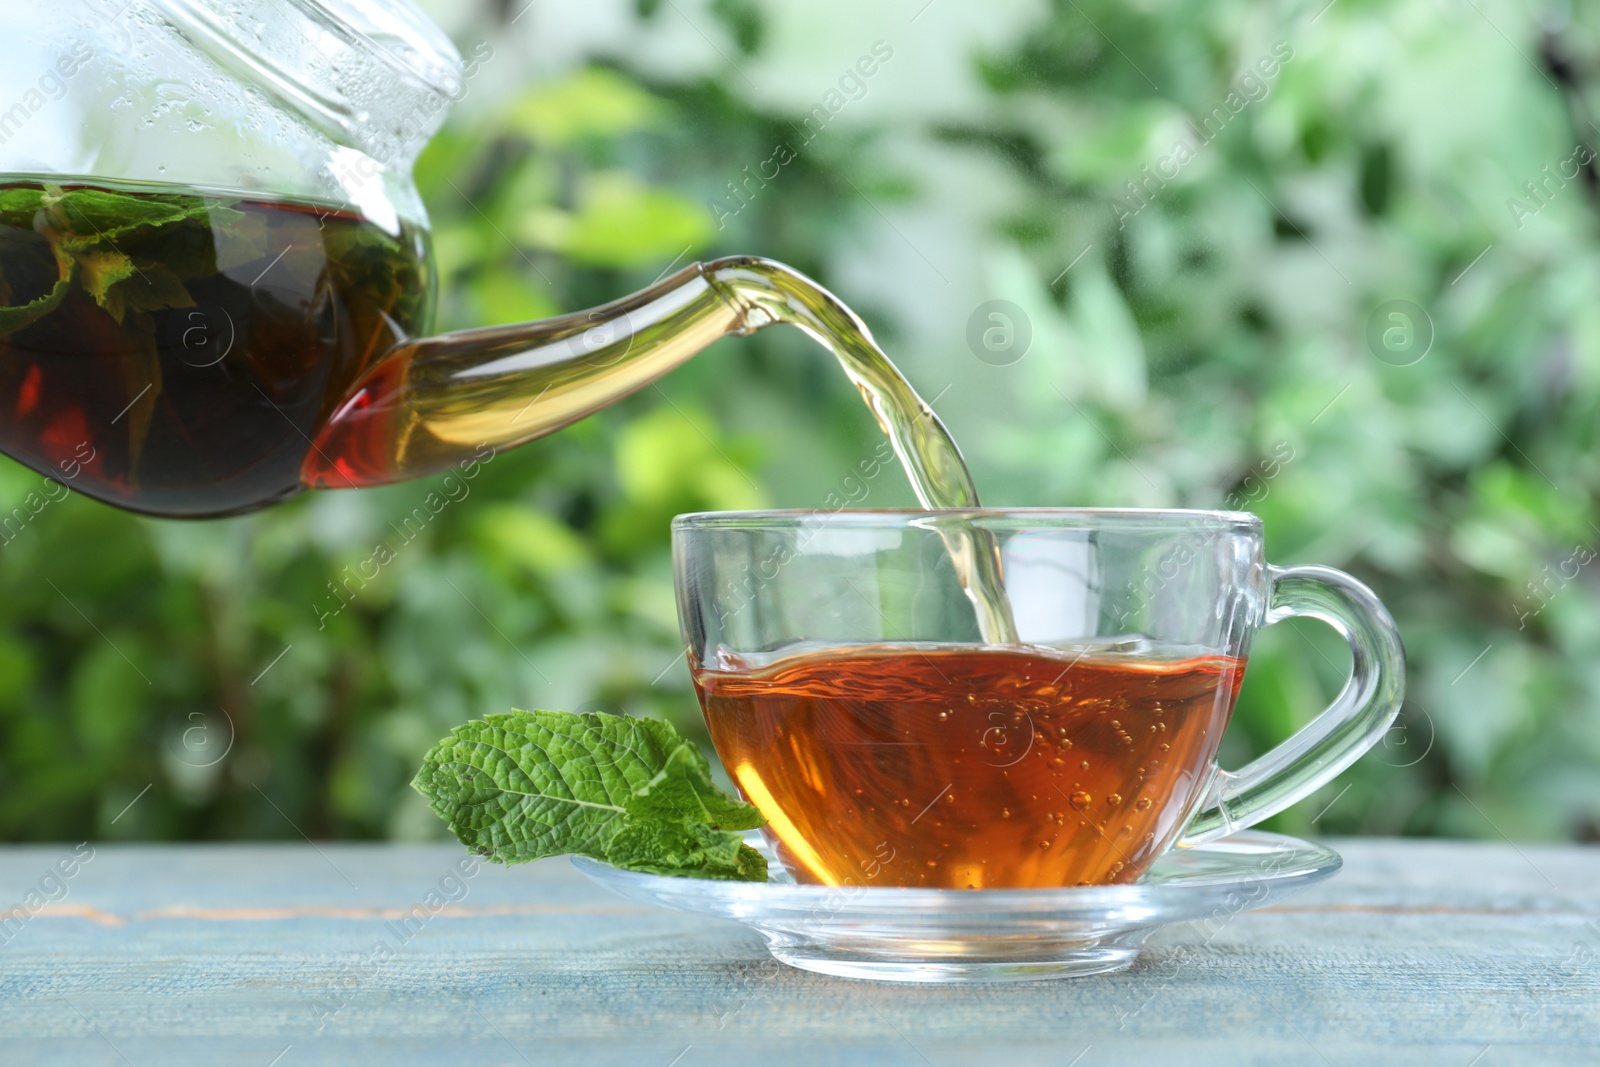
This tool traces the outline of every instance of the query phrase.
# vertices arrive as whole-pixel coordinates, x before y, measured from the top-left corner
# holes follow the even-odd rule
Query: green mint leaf
[[[668,758],[667,763],[637,795],[635,809],[638,813],[661,816],[686,813],[697,823],[721,830],[750,830],[765,825],[765,820],[756,808],[721,792],[710,779],[709,765],[694,746],[679,739],[668,723],[652,720],[639,720],[666,729],[679,744]]]
[[[148,282],[149,264],[160,264],[178,282],[216,273],[218,230],[238,228],[247,215],[223,201],[198,195],[178,194],[125,195],[100,189],[62,189],[52,186],[43,191],[22,189],[0,194],[0,220],[21,225],[26,212],[27,223],[49,239],[60,256],[77,259],[84,268],[83,287],[116,316],[121,306],[140,309],[193,306],[184,287]],[[108,300],[110,288],[136,271],[144,273],[147,295]],[[120,270],[100,279],[93,268],[96,261]]]
[[[711,781],[709,765],[693,745],[663,721],[609,715],[518,710],[461,725],[429,752],[412,784],[464,844],[498,862],[515,863],[573,852],[629,869],[672,875],[763,882],[767,876],[766,859],[742,843],[742,832],[765,823],[756,809],[720,792]]]
[[[69,288],[69,279],[63,277],[57,281],[53,288],[46,294],[28,303],[21,305],[0,307],[0,337],[6,336],[31,324],[54,310],[64,300]]]
[[[760,852],[748,845],[741,843],[736,854],[738,872],[732,880],[763,882],[768,881],[768,866],[766,858]]]
[[[150,311],[176,307],[195,307],[195,301],[178,276],[164,265],[157,263],[129,264],[129,270],[99,292],[90,288],[87,271],[84,276],[84,288],[94,294],[96,299],[120,324],[129,311]]]
[[[328,226],[323,235],[329,269],[339,280],[342,286],[372,294],[375,304],[384,308],[384,313],[401,323],[410,323],[413,330],[422,332],[428,325],[425,318],[431,306],[423,295],[437,284],[425,267],[425,255],[410,244],[417,236],[411,231],[396,237],[376,225],[347,226]]]
[[[0,192],[0,223],[18,228],[31,230],[37,213],[42,203],[45,194],[42,189],[20,188],[13,188]]]
[[[42,196],[41,203],[53,228],[87,239],[111,241],[144,227],[156,227],[206,215],[211,210],[206,198],[194,195],[151,195],[131,196],[98,189],[83,188],[66,190],[50,189]]]
[[[146,263],[160,263],[184,282],[217,274],[223,249],[236,250],[247,240],[253,250],[263,253],[267,247],[263,224],[258,221],[253,229],[262,234],[258,239],[251,235],[241,240],[236,233],[247,233],[253,228],[245,225],[246,214],[213,201],[208,211],[174,222],[119,233],[115,240],[116,249],[128,255],[144,270]],[[240,281],[255,277],[253,272]]]
[[[73,255],[78,268],[78,277],[81,288],[96,300],[99,305],[110,310],[110,297],[113,287],[134,276],[136,268],[126,255],[112,250],[74,250]],[[120,302],[112,313],[117,322],[122,322],[122,309]]]
[[[714,830],[704,825],[635,818],[623,826],[609,844],[606,855],[594,857],[623,868],[657,874],[731,880],[767,881],[766,859],[739,840],[742,835]],[[756,862],[750,864],[748,856],[753,856]]]
[[[4,270],[0,270],[0,337],[21,330],[55,310],[69,293],[74,267],[73,262],[56,254],[51,246],[32,231],[31,219],[20,225],[13,224],[10,214],[18,200],[17,194],[31,194],[35,205],[43,194],[37,190],[21,189],[0,193],[0,254],[4,267],[30,282],[18,293]],[[58,277],[48,290],[39,292],[41,282],[34,279],[49,272],[52,262]]]

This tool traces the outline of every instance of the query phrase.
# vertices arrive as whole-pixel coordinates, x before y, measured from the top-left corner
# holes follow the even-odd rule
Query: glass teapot
[[[694,265],[611,304],[539,322],[428,336],[435,285],[425,211],[410,177],[414,157],[464,90],[468,68],[444,34],[406,0],[58,0],[8,20],[0,61],[0,452],[117,507],[158,515],[200,517],[251,511],[310,487],[362,487],[430,474],[562,428],[648,384],[722,336],[786,320],[818,335],[861,323],[813,283],[784,267],[747,256]]]

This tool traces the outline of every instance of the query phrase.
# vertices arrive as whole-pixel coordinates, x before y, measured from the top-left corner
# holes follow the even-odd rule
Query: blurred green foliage
[[[983,290],[936,297],[959,312],[945,351],[984,417],[952,418],[992,503],[1241,506],[1264,516],[1273,560],[1341,565],[1373,584],[1402,624],[1414,679],[1401,727],[1338,782],[1277,821],[1292,830],[1594,839],[1600,829],[1600,592],[1578,549],[1600,547],[1595,420],[1600,391],[1600,259],[1594,163],[1548,182],[1579,147],[1600,145],[1587,86],[1600,72],[1600,34],[1584,8],[1534,21],[1520,5],[1343,2],[1317,13],[1255,4],[1059,0],[1018,21],[1008,45],[972,47],[978,97],[946,116],[907,119],[895,130],[839,122],[783,167],[781,185],[720,220],[728,182],[794,138],[799,111],[753,103],[742,76],[662,78],[613,57],[466,111],[425,152],[417,176],[435,221],[443,328],[516,321],[604,302],[694,258],[751,251],[788,262],[840,290],[893,346],[915,327],[834,281],[883,212],[913,211],[949,169],[976,168]],[[0,548],[0,834],[9,839],[431,836],[442,831],[406,784],[429,744],[462,720],[515,706],[659,714],[702,736],[677,637],[666,523],[681,510],[816,505],[877,441],[853,388],[798,337],[769,331],[716,349],[637,397],[544,441],[501,455],[345,609],[319,623],[328,588],[435,485],[312,495],[253,516],[201,525],[142,520],[72,495]],[[1345,668],[1337,638],[1313,626],[1275,629],[1260,640],[1225,755],[1235,765],[1282,738],[1324,701]],[[967,310],[993,296],[1017,302],[1031,318],[1034,354],[1010,368],[975,361],[959,335]],[[733,57],[759,57],[773,43],[768,6],[719,0],[705,14]],[[1433,344],[1418,361],[1368,344],[1375,310],[1397,299],[1423,308]],[[41,484],[37,475],[0,461],[0,503],[7,509]],[[900,355],[920,387],[939,352]],[[872,503],[910,502],[886,476]],[[676,15],[641,2],[647,28]]]
[[[1289,15],[1262,5],[1087,5],[1066,0],[1023,46],[981,58],[984,81],[1002,102],[985,122],[949,124],[941,136],[1003,155],[1024,191],[1000,224],[1016,250],[1008,289],[1030,295],[1035,329],[1079,357],[1037,372],[1075,396],[1081,415],[1006,444],[1022,454],[1073,456],[1052,468],[1062,502],[1235,504],[1263,515],[1272,560],[1342,565],[1371,583],[1399,620],[1409,648],[1412,698],[1383,745],[1334,785],[1276,822],[1292,830],[1595,838],[1600,828],[1600,619],[1591,549],[1598,549],[1595,436],[1600,380],[1594,145],[1588,85],[1600,68],[1593,8],[1548,9],[1543,26],[1512,5],[1350,4]],[[1235,761],[1282,738],[1342,673],[1347,658],[1311,628],[1266,636],[1253,659],[1230,747]],[[1042,379],[1028,395],[1053,412],[1057,401]],[[1068,257],[1088,245],[1086,258],[1052,286]],[[1409,301],[1419,313],[1391,320],[1393,300]]]

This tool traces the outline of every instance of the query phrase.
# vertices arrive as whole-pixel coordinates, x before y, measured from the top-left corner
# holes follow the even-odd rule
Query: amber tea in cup
[[[829,649],[798,655],[758,671],[698,669],[693,676],[715,747],[741,790],[768,814],[797,879],[837,885],[881,867],[899,885],[958,888],[1063,886],[1135,881],[1161,852],[1178,815],[1165,800],[1206,778],[1242,678],[1243,663],[1224,655],[1165,661],[1150,657],[1071,656],[1046,649],[931,647],[922,650],[886,645]]]
[[[1232,512],[1037,509],[733,514],[681,515],[674,523],[675,578],[692,675],[717,755],[736,786],[769,820],[764,832],[796,882],[995,890],[1136,882],[1169,847],[1201,843],[1259,821],[1319,788],[1380,738],[1397,711],[1404,683],[1399,638],[1383,606],[1356,579],[1324,567],[1273,568],[1263,562],[1259,519]],[[1300,732],[1238,773],[1219,770],[1215,757],[1239,690],[1254,631],[1291,614],[1320,618],[1346,634],[1353,652],[1352,678],[1334,703]],[[966,541],[993,551],[1016,643],[987,642],[951,544]]]

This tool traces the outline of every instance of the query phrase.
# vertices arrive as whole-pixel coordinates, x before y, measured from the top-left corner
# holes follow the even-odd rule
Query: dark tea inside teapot
[[[256,507],[299,490],[302,465],[326,416],[359,374],[403,338],[428,326],[427,243],[419,227],[403,223],[394,234],[355,213],[300,203],[118,188],[13,182],[0,193],[0,450],[92,496],[136,510],[172,515],[220,514]]]

